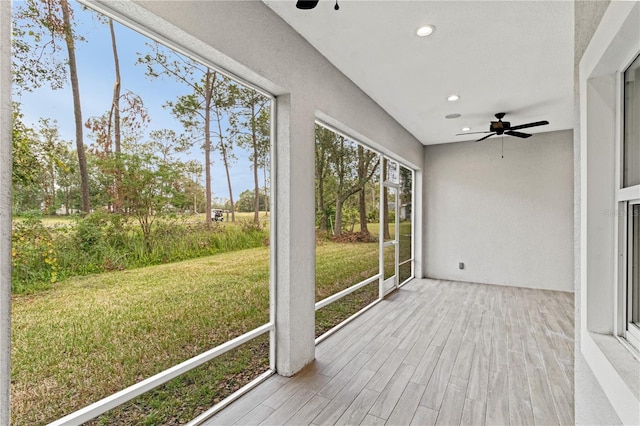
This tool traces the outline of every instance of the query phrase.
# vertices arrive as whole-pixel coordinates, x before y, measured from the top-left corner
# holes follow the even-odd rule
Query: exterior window
[[[628,286],[628,303],[626,333],[627,340],[640,350],[640,202],[629,206],[628,244],[628,272],[627,276]]]
[[[624,187],[640,185],[640,57],[639,55],[625,72],[624,137],[624,173],[623,177]]]

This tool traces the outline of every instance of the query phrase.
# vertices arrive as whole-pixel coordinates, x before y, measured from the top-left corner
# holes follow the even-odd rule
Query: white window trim
[[[624,188],[624,156],[625,114],[624,104],[625,92],[625,72],[640,54],[640,50],[630,49],[616,74],[616,102],[615,109],[616,123],[615,146],[615,199],[616,203],[614,227],[617,231],[614,235],[618,239],[615,243],[615,267],[614,279],[616,280],[614,303],[614,335],[626,339],[629,344],[624,347],[634,351],[634,356],[638,356],[640,352],[640,329],[630,323],[630,298],[629,289],[630,283],[629,278],[630,270],[629,262],[631,251],[629,236],[630,216],[631,206],[640,202],[640,184]]]
[[[620,204],[631,199],[632,190],[620,190],[620,170],[616,169],[612,177],[611,204],[604,208],[601,188],[596,188],[596,204],[590,206],[588,197],[591,193],[588,183],[594,176],[591,162],[598,162],[596,158],[588,158],[591,145],[615,143],[620,140],[620,114],[621,108],[619,90],[611,94],[617,96],[610,104],[608,99],[590,100],[588,95],[590,90],[597,90],[594,80],[615,78],[617,84],[610,87],[620,87],[620,74],[640,51],[640,2],[611,2],[582,58],[580,65],[580,173],[581,185],[580,208],[581,213],[580,242],[580,303],[578,307],[580,316],[579,331],[580,351],[623,424],[640,424],[640,396],[631,389],[637,388],[637,377],[621,374],[623,364],[640,367],[640,361],[634,357],[625,343],[607,346],[606,351],[597,343],[597,336],[592,336],[588,323],[592,317],[602,327],[602,318],[611,318],[611,329],[616,337],[620,335],[621,313],[618,308],[621,298],[625,296],[620,285],[620,278],[623,271],[620,264],[620,249],[621,239],[618,213]],[[609,261],[613,273],[610,281],[597,282],[590,275],[589,260],[596,260],[594,247],[588,247],[589,233],[598,230],[596,226],[604,225],[604,221],[596,216],[604,213],[604,209],[615,215],[611,229],[612,241],[602,241],[601,249],[610,249],[611,258],[598,263],[599,272],[608,271]],[[595,111],[604,111],[603,104],[616,112],[615,138],[610,138],[600,130],[597,120],[589,121],[591,102],[595,102]],[[603,291],[608,282],[611,282],[615,297],[611,306],[589,306],[587,294],[591,292],[593,284],[597,294]],[[617,146],[615,161],[619,161],[621,153]],[[576,393],[589,391],[584,389],[576,389]]]

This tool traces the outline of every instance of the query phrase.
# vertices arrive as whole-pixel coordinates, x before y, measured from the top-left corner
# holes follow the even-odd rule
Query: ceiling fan
[[[550,124],[547,120],[528,123],[515,126],[512,127],[510,122],[502,121],[502,119],[507,113],[501,112],[494,115],[498,121],[491,121],[489,131],[483,132],[461,133],[456,135],[481,134],[489,133],[489,134],[477,140],[476,142],[482,141],[494,135],[501,135],[505,134],[511,136],[522,138],[527,138],[531,136],[531,134],[519,132],[517,130]]]
[[[297,0],[296,7],[299,9],[307,10],[315,8],[319,2],[319,0]],[[335,10],[339,10],[339,8],[338,1],[336,0],[334,7]]]

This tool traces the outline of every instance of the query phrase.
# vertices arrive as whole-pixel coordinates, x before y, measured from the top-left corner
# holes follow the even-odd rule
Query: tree
[[[111,107],[108,114],[107,127],[106,133],[108,137],[109,145],[108,149],[111,151],[111,129],[113,126],[113,148],[115,159],[114,181],[113,188],[113,206],[115,212],[120,212],[122,206],[121,181],[121,176],[122,172],[120,159],[121,149],[121,112],[120,108],[121,92],[121,81],[119,57],[113,21],[110,17],[107,22],[109,28],[112,47],[112,52],[114,63],[114,73],[115,77]]]
[[[113,103],[108,111],[98,117],[90,117],[84,125],[90,130],[89,137],[95,141],[90,150],[96,157],[95,165],[100,173],[99,180],[102,186],[109,196],[107,203],[110,210],[120,212],[122,207],[122,195],[120,189],[121,177],[123,164],[120,158],[122,150],[127,150],[130,154],[143,153],[146,147],[140,143],[150,119],[147,110],[141,97],[127,90],[118,100],[117,138],[115,137],[116,129],[114,125]],[[118,152],[114,152],[116,138],[118,142]]]
[[[12,181],[14,188],[17,186],[29,186],[37,183],[38,177],[38,173],[41,168],[39,161],[32,148],[34,143],[35,135],[33,129],[27,127],[22,121],[23,115],[20,111],[20,105],[13,101],[12,144]]]
[[[89,213],[91,209],[90,205],[89,184],[88,172],[83,137],[83,123],[76,61],[75,54],[75,40],[71,20],[71,9],[67,0],[60,0],[60,5],[62,12],[64,25],[62,26],[65,42],[67,47],[69,72],[73,96],[74,111],[76,138],[76,147],[78,158],[81,181],[81,187],[84,213]]]
[[[162,213],[164,208],[171,203],[172,197],[171,189],[179,176],[179,170],[171,163],[163,164],[159,157],[149,152],[142,155],[134,155],[123,153],[121,157],[123,169],[122,178],[123,207],[125,211],[136,219],[140,226],[147,251],[151,251],[151,231],[156,220]]]
[[[72,173],[73,164],[69,164],[69,157],[71,153],[69,146],[70,142],[61,140],[57,122],[53,120],[40,118],[36,129],[27,128],[22,122],[22,117],[18,104],[14,102],[13,107],[13,178],[14,206],[18,211],[24,208],[33,209],[39,209],[43,204],[45,212],[49,213],[54,210],[58,191],[61,186],[60,179],[66,178],[68,174]]]
[[[204,140],[203,148],[205,160],[204,168],[205,174],[205,192],[206,200],[205,209],[207,226],[211,223],[212,194],[211,189],[211,162],[212,138],[211,120],[212,109],[214,109],[214,115],[218,116],[218,108],[225,108],[225,99],[216,97],[219,93],[217,84],[219,79],[216,72],[189,59],[161,47],[156,43],[148,45],[152,52],[143,55],[139,55],[137,63],[146,66],[146,75],[151,78],[169,77],[188,86],[193,93],[181,96],[174,102],[167,102],[166,107],[170,109],[172,113],[196,139]],[[221,149],[225,149],[227,145],[221,144]],[[224,167],[228,167],[227,159]]]
[[[254,222],[259,223],[260,200],[259,169],[261,164],[266,166],[269,157],[270,141],[270,119],[269,100],[261,94],[250,88],[234,85],[230,89],[234,96],[236,108],[230,118],[230,122],[233,134],[239,146],[248,149],[251,153],[254,182]]]
[[[26,126],[22,121],[23,116],[19,108],[19,104],[14,102],[13,107],[12,146],[12,187],[13,191],[12,204],[13,210],[17,212],[39,209],[41,201],[41,189],[39,184],[40,174],[42,167],[33,147],[36,143],[36,136],[34,130]]]
[[[227,117],[234,102],[230,89],[232,85],[231,81],[227,77],[221,76],[214,79],[214,88],[215,109],[214,109],[217,128],[217,133],[218,143],[217,147],[220,151],[225,169],[226,176],[229,195],[229,199],[231,214],[231,221],[235,223],[235,212],[234,201],[230,171],[230,163],[236,159],[232,151],[233,146],[228,136],[228,132],[223,132],[222,123],[225,117]]]
[[[325,204],[325,182],[331,170],[329,162],[329,152],[335,142],[335,133],[324,127],[315,125],[315,172],[316,194],[316,215],[319,216],[319,228],[322,232],[327,230],[327,210]]]
[[[383,199],[382,203],[383,209],[381,213],[381,224],[383,231],[383,238],[387,240],[391,239],[390,233],[389,222],[389,206],[388,195],[389,191],[388,187],[383,185]],[[390,162],[386,157],[383,161],[382,171],[382,175],[381,184],[386,181],[389,177],[389,166]]]
[[[66,143],[60,139],[59,131],[57,121],[40,118],[38,127],[36,131],[36,137],[32,149],[38,157],[41,167],[40,172],[39,185],[43,192],[44,198],[44,211],[50,214],[55,209],[53,205],[56,198],[56,191],[58,186],[57,178],[61,171],[65,173],[68,172],[67,165],[63,163],[64,156],[68,151]]]
[[[62,46],[56,43],[59,36],[52,28],[52,23],[48,17],[48,11],[53,5],[49,3],[36,0],[30,0],[17,7],[13,15],[12,32],[12,65],[13,91],[19,94],[23,91],[32,91],[47,84],[54,90],[65,87],[67,74],[65,61],[61,56]]]
[[[87,214],[90,210],[89,181],[83,137],[83,125],[77,68],[75,54],[75,42],[82,39],[74,33],[73,11],[67,0],[27,0],[23,6],[18,9],[15,19],[24,24],[15,29],[13,34],[15,40],[12,44],[16,49],[17,54],[13,63],[14,80],[16,84],[17,90],[30,90],[41,85],[40,80],[49,82],[53,89],[63,87],[66,75],[63,71],[67,66],[73,97],[76,138],[76,149],[80,173],[83,204],[83,209]],[[63,40],[66,47],[67,58],[64,62],[60,56],[61,47],[56,44],[56,40]],[[33,45],[26,41],[27,37],[31,38]]]
[[[58,205],[65,205],[64,214],[68,215],[73,211],[78,211],[81,204],[80,185],[79,176],[77,172],[75,157],[75,153],[71,149],[71,143],[61,145],[61,152],[56,163],[57,183],[58,188],[56,201]]]
[[[357,172],[360,188],[358,192],[358,214],[360,226],[360,232],[364,234],[369,235],[367,223],[366,199],[365,184],[371,180],[373,174],[379,163],[378,155],[373,152],[366,149],[362,146],[358,144],[357,155],[358,159]]]
[[[186,170],[193,178],[192,185],[189,185],[188,188],[192,188],[193,200],[193,213],[196,214],[198,213],[198,205],[197,200],[200,186],[199,183],[200,177],[202,173],[202,164],[195,160],[189,160],[186,164]]]
[[[183,183],[188,179],[186,165],[176,158],[176,154],[182,152],[186,143],[183,135],[178,135],[175,131],[164,129],[150,132],[148,140],[144,142],[138,139],[123,143],[123,151],[120,156],[120,160],[122,168],[122,179],[123,211],[132,216],[137,220],[140,226],[147,250],[151,250],[151,234],[154,222],[173,206],[185,206]]]
[[[248,189],[242,192],[241,192],[237,202],[236,207],[239,212],[250,212],[254,211],[254,205],[255,193],[251,190]],[[267,197],[265,193],[259,193],[259,204],[260,208],[265,208],[267,201]]]
[[[412,202],[412,194],[413,184],[412,179],[413,179],[411,170],[405,167],[400,166],[400,190],[399,195],[400,209],[410,207],[410,203]],[[406,215],[399,218],[402,220],[406,220]],[[411,214],[410,209],[406,214]]]
[[[343,207],[348,198],[364,189],[366,183],[370,181],[377,168],[377,163],[371,161],[376,157],[362,149],[362,157],[359,156],[358,145],[353,142],[345,140],[343,136],[333,133],[333,143],[328,144],[328,158],[331,164],[332,170],[336,178],[335,203],[335,214],[334,235],[338,236],[342,234],[343,214]]]

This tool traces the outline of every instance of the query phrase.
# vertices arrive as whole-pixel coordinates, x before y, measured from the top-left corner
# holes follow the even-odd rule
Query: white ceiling
[[[321,0],[314,10],[300,10],[295,7],[295,0],[262,0],[366,93],[425,145],[477,139],[483,135],[455,136],[467,125],[474,131],[486,131],[495,112],[506,112],[505,121],[510,121],[512,126],[533,121],[548,120],[551,125],[529,129],[532,133],[573,128],[573,1],[385,1],[339,0],[340,10],[334,11],[334,0]],[[416,28],[426,23],[436,25],[436,30],[430,37],[420,38],[415,35]],[[447,96],[455,93],[461,97],[457,102],[447,102]],[[445,114],[461,113],[458,119],[445,119]]]

